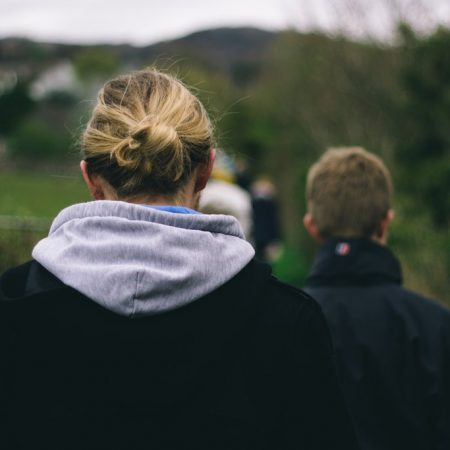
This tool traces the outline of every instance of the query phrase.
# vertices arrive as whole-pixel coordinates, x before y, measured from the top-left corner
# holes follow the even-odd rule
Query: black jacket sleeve
[[[288,402],[286,422],[288,426],[287,434],[290,443],[299,442],[303,443],[300,447],[288,446],[288,448],[295,448],[325,450],[333,450],[340,449],[351,450],[359,448],[352,423],[345,404],[338,381],[334,361],[331,341],[327,326],[320,308],[311,298],[299,316],[294,335],[294,348],[293,393]],[[302,435],[297,437],[300,420],[302,424]]]
[[[436,363],[433,379],[428,391],[427,406],[428,404],[428,415],[427,420],[429,425],[430,449],[437,450],[445,450],[450,448],[450,315],[446,314],[440,327],[441,333],[439,334],[440,342],[436,343],[435,349],[436,355],[435,359]]]

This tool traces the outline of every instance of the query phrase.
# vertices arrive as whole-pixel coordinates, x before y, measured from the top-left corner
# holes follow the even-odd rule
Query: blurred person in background
[[[253,219],[253,236],[256,253],[256,255],[260,260],[272,263],[278,258],[281,251],[280,238],[280,230],[278,212],[278,207],[276,197],[276,189],[273,183],[267,177],[261,176],[252,183],[251,188]]]
[[[236,182],[241,188],[248,192],[250,191],[251,187],[252,178],[247,161],[241,157],[238,156],[235,160]]]
[[[388,228],[395,215],[392,209],[392,182],[388,169],[378,157],[360,148],[330,149],[310,168],[307,181],[307,212],[304,219],[304,225],[311,236],[321,244],[306,282],[306,291],[320,303],[329,325],[336,353],[338,369],[345,397],[354,420],[361,447],[368,450],[411,450],[450,449],[450,312],[436,303],[403,288],[400,264],[387,246]]]
[[[250,194],[245,190],[236,184],[236,171],[234,167],[233,162],[222,150],[216,152],[216,158],[211,177],[202,193],[200,200],[200,211],[207,214],[225,214],[234,216],[240,224],[245,236],[248,241],[252,241],[252,204]]]
[[[68,207],[55,218],[48,237],[39,242],[33,251],[33,260],[1,275],[0,283],[0,449],[109,449],[207,450],[282,449],[351,450],[356,448],[353,431],[338,386],[328,332],[320,308],[309,296],[274,279],[268,267],[255,261],[253,247],[245,240],[236,218],[197,213],[199,198],[211,172],[215,156],[210,119],[198,99],[178,80],[155,70],[145,70],[111,80],[104,85],[82,139],[81,172],[95,201]]]

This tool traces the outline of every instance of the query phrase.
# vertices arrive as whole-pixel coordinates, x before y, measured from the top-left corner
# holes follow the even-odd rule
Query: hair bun
[[[127,141],[127,143],[128,147],[132,150],[136,150],[137,149],[141,146],[141,142],[133,137],[129,137]]]
[[[141,142],[130,136],[130,137],[124,139],[115,146],[111,152],[111,157],[115,158],[119,166],[135,171],[139,168],[143,168],[150,173],[152,169],[150,161],[145,161],[146,159],[141,149],[142,145]],[[144,162],[144,167],[142,167]]]
[[[181,144],[177,131],[174,126],[168,124],[161,121],[156,118],[153,119],[147,118],[136,126],[130,133],[131,138],[139,142],[146,147],[166,149],[172,146],[182,145]]]
[[[148,175],[152,172],[153,166],[151,161],[155,161],[162,152],[166,153],[166,158],[169,166],[179,167],[179,164],[175,164],[184,158],[183,153],[183,145],[175,127],[154,119],[147,118],[141,122],[131,130],[129,136],[121,141],[112,152],[120,166],[128,168],[132,170],[138,170],[143,174]],[[180,177],[177,169],[173,175],[173,180],[175,181]]]
[[[106,83],[99,93],[97,103],[83,136],[83,158],[89,161],[89,171],[103,176],[117,192],[119,197],[124,197],[138,193],[173,195],[179,191],[197,165],[207,161],[212,142],[212,128],[208,115],[200,101],[176,78],[153,69],[147,69],[116,78]]]

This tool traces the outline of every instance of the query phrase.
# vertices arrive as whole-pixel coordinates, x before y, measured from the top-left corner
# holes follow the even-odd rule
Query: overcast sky
[[[450,26],[450,0],[220,0],[12,0],[0,0],[0,37],[19,36],[51,42],[100,43],[128,43],[144,45],[181,36],[193,31],[224,26],[253,26],[275,30],[291,27],[306,30],[313,28],[331,29],[344,28],[355,34],[364,34],[368,30],[373,34],[387,34],[391,17],[396,14],[407,14],[417,20],[419,26],[429,27],[430,23],[443,22]],[[400,5],[396,9],[391,5]]]

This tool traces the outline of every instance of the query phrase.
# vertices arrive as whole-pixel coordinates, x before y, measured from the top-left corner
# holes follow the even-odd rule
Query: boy
[[[342,387],[356,426],[361,448],[375,450],[450,449],[449,391],[450,387],[450,313],[444,308],[402,287],[401,269],[397,260],[387,247],[388,228],[394,217],[392,206],[392,185],[389,171],[379,158],[360,148],[330,149],[310,169],[307,182],[307,196],[308,210],[304,218],[304,224],[309,234],[321,244],[306,283],[306,289],[321,305],[329,325],[333,340]]]

